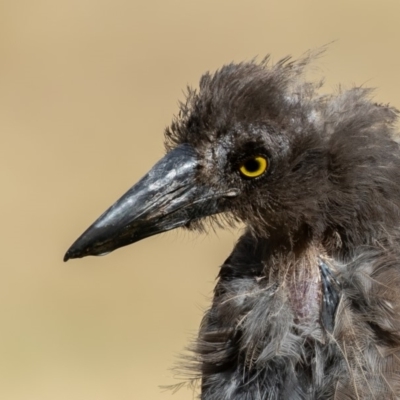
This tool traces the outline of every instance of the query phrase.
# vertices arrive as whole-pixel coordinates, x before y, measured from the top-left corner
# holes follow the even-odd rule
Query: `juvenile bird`
[[[247,228],[220,270],[211,308],[205,314],[194,349],[192,366],[201,380],[201,400],[233,400],[400,399],[400,150],[396,138],[397,109],[371,101],[369,89],[358,87],[328,95],[319,94],[320,84],[304,79],[305,68],[314,57],[310,52],[296,61],[286,58],[273,65],[267,60],[228,64],[216,71],[202,76],[198,90],[190,90],[176,117],[165,133],[167,154],[148,173],[97,220],[67,251],[64,260],[109,252],[152,235],[179,227],[202,230],[205,219],[220,224],[242,221]]]

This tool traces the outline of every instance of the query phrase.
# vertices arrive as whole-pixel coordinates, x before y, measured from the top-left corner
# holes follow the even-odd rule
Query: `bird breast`
[[[301,352],[305,336],[323,344],[326,339],[325,319],[329,329],[332,325],[337,302],[330,309],[326,309],[324,287],[334,292],[328,276],[325,287],[320,267],[321,259],[319,248],[312,248],[300,257],[292,255],[274,255],[265,260],[256,253],[246,255],[250,261],[247,265],[239,263],[232,256],[222,267],[213,306],[207,316],[208,321],[203,330],[203,334],[218,332],[221,341],[230,341],[233,336],[240,337],[239,352],[244,354],[247,365],[263,365],[276,357],[292,357]]]

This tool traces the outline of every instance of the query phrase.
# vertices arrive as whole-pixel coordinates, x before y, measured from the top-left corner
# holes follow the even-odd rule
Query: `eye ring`
[[[260,176],[265,173],[268,168],[269,163],[267,158],[263,156],[260,155],[248,158],[241,163],[239,167],[239,170],[242,175],[247,178],[256,178]]]

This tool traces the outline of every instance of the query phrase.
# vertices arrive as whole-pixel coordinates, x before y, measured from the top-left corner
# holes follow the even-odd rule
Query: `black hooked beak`
[[[163,158],[135,185],[94,222],[75,242],[69,249],[65,255],[64,260],[83,257],[90,255],[101,255],[153,235],[186,225],[192,221],[224,211],[226,198],[238,195],[236,189],[224,192],[219,192],[209,186],[196,183],[196,174],[198,163],[196,155],[192,147],[186,144],[178,147],[171,151]]]

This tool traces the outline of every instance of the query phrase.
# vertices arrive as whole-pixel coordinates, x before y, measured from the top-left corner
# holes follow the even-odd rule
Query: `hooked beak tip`
[[[71,249],[69,249],[65,254],[63,260],[65,262],[69,261],[67,260],[83,257],[79,253],[75,251],[71,251]]]
[[[63,260],[65,262],[66,262],[71,259],[74,259],[84,257],[85,255],[83,252],[78,249],[73,245],[72,245],[65,254]]]
[[[66,262],[71,258],[71,256],[69,252],[68,250],[64,256],[63,261]]]

